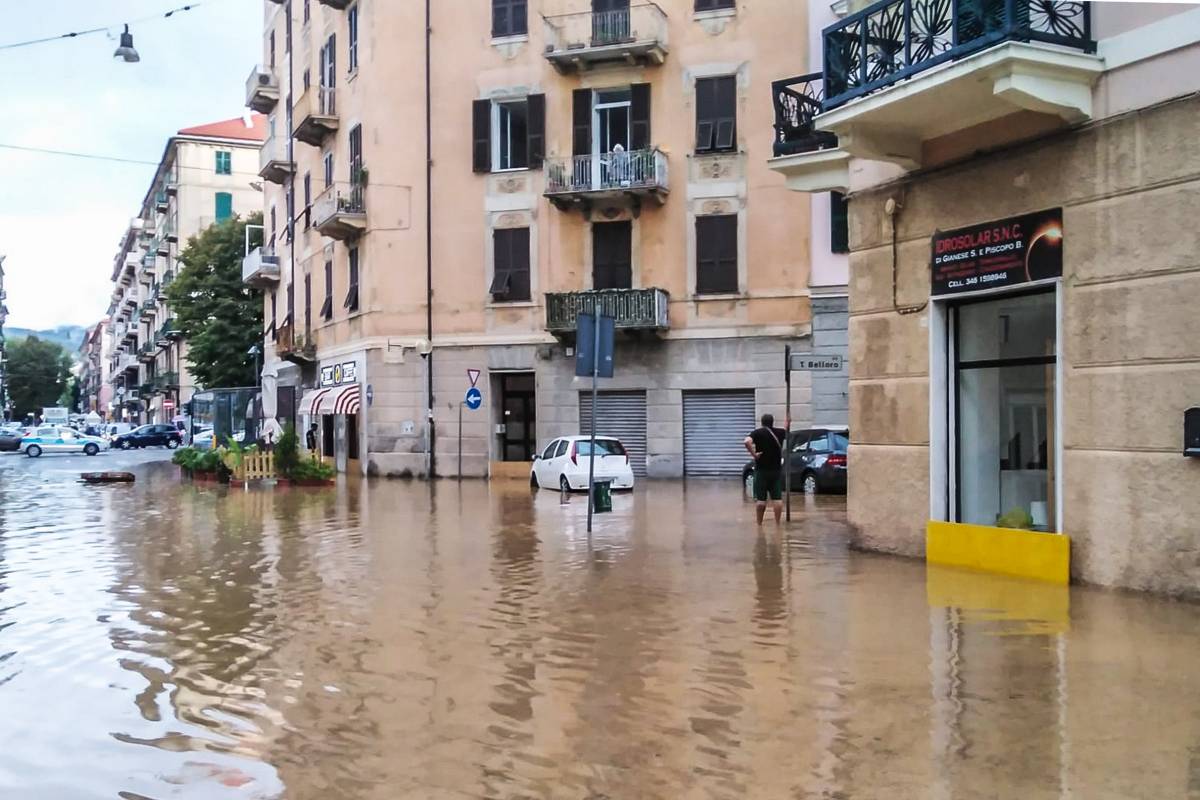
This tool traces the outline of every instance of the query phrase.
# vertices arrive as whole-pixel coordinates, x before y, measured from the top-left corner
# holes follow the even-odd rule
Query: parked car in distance
[[[549,443],[540,454],[535,455],[530,478],[531,486],[538,488],[556,488],[562,491],[586,490],[591,458],[591,442],[589,436],[569,436],[556,439]],[[627,452],[619,439],[597,435],[595,443],[596,454],[594,472],[595,479],[610,481],[612,489],[633,489],[634,477]]]
[[[200,450],[206,450],[214,448],[214,432],[210,426],[208,429],[198,431],[193,438],[191,447]],[[232,438],[239,444],[245,444],[245,431],[240,431],[233,434]]]
[[[20,448],[26,455],[32,458],[40,457],[43,453],[83,453],[88,456],[96,456],[106,445],[105,441],[97,437],[89,437],[81,435],[68,427],[52,426],[41,426],[32,430],[21,441]]]
[[[28,427],[7,427],[0,430],[0,452],[17,452],[21,450],[21,443],[24,437],[36,429]]]
[[[134,448],[142,448],[152,446],[164,446],[170,449],[174,449],[182,444],[182,434],[171,424],[149,424],[137,428],[129,432],[115,436],[111,443],[111,447],[127,450]]]
[[[847,482],[847,455],[849,440],[848,428],[831,426],[792,431],[789,438],[791,472],[790,485],[793,491],[802,491],[807,494],[826,493],[845,493]],[[742,475],[744,484],[749,485],[755,464],[752,460],[744,466]]]

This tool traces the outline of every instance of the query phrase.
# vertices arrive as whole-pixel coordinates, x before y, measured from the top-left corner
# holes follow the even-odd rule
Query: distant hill
[[[54,341],[63,346],[72,357],[76,357],[87,331],[85,327],[68,325],[46,330],[35,330],[13,327],[4,327],[5,338],[10,342],[33,335],[42,340]]]

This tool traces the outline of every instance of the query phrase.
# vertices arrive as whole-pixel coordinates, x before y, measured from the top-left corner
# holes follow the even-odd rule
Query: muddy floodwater
[[[850,552],[843,505],[837,498],[798,499],[793,523],[757,532],[736,482],[646,483],[585,532],[585,501],[512,484],[347,482],[332,490],[246,491],[180,484],[169,465],[145,467],[132,487],[86,487],[61,481],[25,482],[0,466],[0,797],[39,800],[181,798],[421,799],[935,798],[1200,798],[1200,606],[1120,593],[1058,588],[925,568],[921,562]]]

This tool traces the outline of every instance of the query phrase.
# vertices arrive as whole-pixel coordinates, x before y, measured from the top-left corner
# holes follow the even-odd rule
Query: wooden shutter
[[[736,145],[736,79],[733,75],[716,79],[715,93],[716,107],[718,111],[715,129],[715,147],[719,150],[734,150]]]
[[[697,281],[696,292],[700,294],[729,293],[738,291],[737,258],[737,215],[713,215],[698,217],[696,221]]]
[[[526,228],[510,229],[510,281],[507,299],[511,301],[528,301],[530,297],[530,229]]]
[[[473,171],[479,173],[490,172],[491,166],[491,100],[474,100],[472,106]]]
[[[225,192],[217,192],[215,195],[215,217],[218,222],[225,220],[232,216],[232,194]]]
[[[631,221],[597,223],[592,225],[593,241],[593,289],[632,288],[631,243]]]
[[[731,150],[736,147],[736,79],[733,75],[713,78],[704,78],[696,81],[696,152]]]
[[[572,153],[577,156],[590,154],[592,149],[592,134],[591,129],[592,107],[592,89],[575,89],[573,93],[573,142]]]
[[[631,85],[631,139],[630,150],[647,150],[651,145],[651,103],[650,84],[644,83]]]
[[[539,169],[543,166],[545,147],[545,94],[528,95],[527,102],[527,142],[528,164],[530,169]]]

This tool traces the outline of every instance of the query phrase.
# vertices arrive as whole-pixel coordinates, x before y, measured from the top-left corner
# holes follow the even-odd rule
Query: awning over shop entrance
[[[321,388],[310,391],[303,396],[300,407],[300,412],[312,416],[327,414],[342,414],[353,415],[358,413],[361,409],[361,388],[358,383],[333,387]]]

